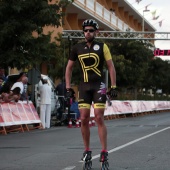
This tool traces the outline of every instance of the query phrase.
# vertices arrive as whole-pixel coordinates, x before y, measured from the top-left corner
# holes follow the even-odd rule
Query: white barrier
[[[2,127],[14,125],[31,124],[36,123],[41,123],[41,121],[35,108],[32,102],[30,100],[29,103],[25,102],[20,102],[14,103],[16,102],[4,103],[0,103],[0,127]],[[125,101],[114,100],[110,102],[113,103],[109,106],[106,102],[106,107],[104,115],[107,116],[115,115],[128,114],[132,114],[146,112],[155,111],[166,110],[170,110],[170,101],[129,101],[131,100]],[[91,110],[91,117],[94,117],[94,109],[92,105]]]
[[[130,114],[139,113],[148,112],[152,111],[169,110],[170,108],[170,101],[136,101],[129,101],[131,100],[125,101],[113,100],[111,105],[110,107],[106,102],[106,107],[104,115],[106,116],[115,115],[127,114],[132,113]],[[91,117],[94,117],[94,110],[92,106],[91,109]]]
[[[25,102],[15,102],[5,103],[0,103],[0,127],[3,126],[20,125],[24,124],[41,123],[40,119],[36,110],[32,102],[30,100],[29,103]]]

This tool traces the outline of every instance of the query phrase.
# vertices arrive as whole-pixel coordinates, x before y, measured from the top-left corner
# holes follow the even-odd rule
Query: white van
[[[51,88],[51,113],[54,114],[55,114],[54,111],[55,113],[56,106],[58,99],[58,98],[55,91],[55,85],[51,79],[46,75],[41,74],[41,76],[44,80],[44,78],[47,79],[48,83],[48,84]],[[35,102],[37,111],[39,112],[40,106],[40,98],[38,94],[40,94],[39,91],[40,86],[42,86],[42,81],[40,80],[38,84],[35,85]]]

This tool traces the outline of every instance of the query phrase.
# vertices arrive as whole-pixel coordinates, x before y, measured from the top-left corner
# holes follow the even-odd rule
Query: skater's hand
[[[66,98],[73,98],[75,93],[73,89],[72,88],[68,88],[66,92]]]
[[[108,95],[110,99],[113,99],[117,97],[118,91],[117,93],[117,88],[115,87],[116,88],[112,88],[108,91],[110,92],[107,92],[107,96]]]

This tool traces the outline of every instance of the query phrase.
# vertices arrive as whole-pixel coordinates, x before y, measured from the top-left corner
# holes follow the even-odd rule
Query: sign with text
[[[166,50],[156,49],[154,51],[154,56],[170,56],[170,50]]]

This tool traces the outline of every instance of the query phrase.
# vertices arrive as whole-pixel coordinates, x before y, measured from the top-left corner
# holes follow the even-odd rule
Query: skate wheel
[[[83,162],[83,170],[87,170],[86,164],[87,163]]]
[[[93,169],[92,168],[92,161],[89,161],[88,165],[89,163],[89,170]]]
[[[101,162],[101,170],[109,170],[109,164],[106,160],[105,162]]]
[[[106,160],[105,165],[106,170],[109,170],[109,164]]]
[[[91,170],[92,168],[92,161],[84,161],[83,164],[83,170]]]

